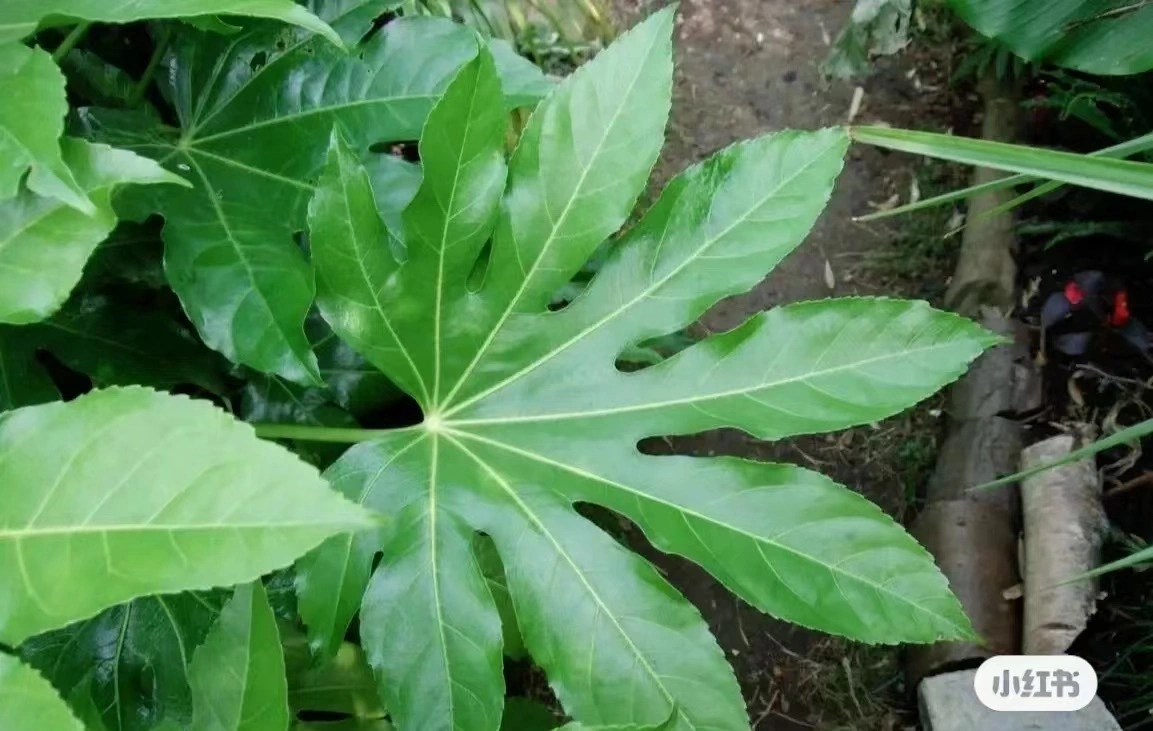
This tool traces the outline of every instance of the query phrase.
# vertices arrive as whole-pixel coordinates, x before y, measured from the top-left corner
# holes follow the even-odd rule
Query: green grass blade
[[[1108,563],[1090,571],[1075,577],[1064,583],[1070,583],[1098,576],[1146,562],[1153,561],[1153,546],[1149,546],[1121,559]]]
[[[1123,429],[1116,433],[1078,449],[1059,459],[971,488],[971,490],[982,490],[1020,481],[1031,476],[1050,469],[1094,455],[1112,447],[1133,442],[1153,432],[1153,418]]]
[[[849,130],[852,139],[866,144],[968,164],[1035,176],[1153,201],[1153,168],[1151,164],[1089,156],[984,140],[956,137],[942,134],[875,127],[854,127]]]
[[[1026,175],[1013,175],[950,192],[894,208],[856,217],[852,220],[859,222],[867,222],[889,217],[910,213],[951,203],[969,198],[980,194],[987,193],[1027,183],[1037,178]]]
[[[855,218],[856,222],[866,222],[888,217],[909,213],[951,203],[978,195],[1024,184],[1036,181],[1036,177],[1022,174],[1018,174],[961,189],[888,210],[878,212]],[[1089,157],[1098,157],[1122,159],[1153,149],[1153,132],[1128,141],[1089,153]],[[982,215],[984,217],[998,214],[1015,208],[1028,201],[1062,187],[1065,183],[1049,181]]]

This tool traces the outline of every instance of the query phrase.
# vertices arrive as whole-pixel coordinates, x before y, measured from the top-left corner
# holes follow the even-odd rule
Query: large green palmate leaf
[[[26,407],[0,414],[0,577],[0,641],[14,645],[33,635],[89,617],[100,610],[140,596],[245,582],[289,562],[335,533],[374,525],[370,515],[331,492],[315,471],[281,448],[256,439],[250,428],[209,404],[138,387],[95,391],[70,402]]]
[[[1153,68],[1153,49],[1148,40],[1153,28],[1153,4],[1129,0],[948,0],[951,7],[977,31],[1006,45],[1018,55],[1030,61],[1043,61],[1089,73],[1105,75],[1134,74]]]
[[[251,16],[276,19],[292,23],[324,35],[334,42],[339,43],[339,37],[334,30],[306,9],[292,0],[123,0],[116,2],[105,0],[6,0],[0,8],[0,42],[15,41],[33,33],[46,18],[56,23],[69,18],[97,22],[123,23],[150,18],[202,17],[217,14]]]
[[[113,190],[125,184],[186,183],[151,160],[128,151],[68,138],[63,140],[63,159],[71,168],[83,192],[91,197],[94,209],[90,214],[79,211],[59,199],[41,196],[24,189],[16,197],[0,202],[0,323],[23,324],[42,320],[57,310],[80,280],[86,262],[97,246],[115,228],[117,220],[111,201]]]
[[[176,36],[168,62],[170,91],[181,124],[179,132],[165,132],[153,121],[137,119],[129,131],[124,115],[89,110],[85,115],[90,134],[157,158],[195,184],[189,191],[154,191],[134,209],[157,210],[165,217],[165,267],[169,280],[205,342],[234,361],[303,384],[319,385],[321,377],[303,327],[314,297],[313,271],[293,236],[304,227],[306,206],[323,163],[329,131],[337,124],[362,154],[375,144],[416,139],[430,108],[457,70],[477,52],[477,39],[470,30],[446,20],[413,18],[394,21],[349,54],[294,27],[256,23],[243,33],[226,37],[185,28]],[[372,28],[372,16],[356,12],[363,3],[317,2],[317,12],[349,38],[359,38]],[[509,105],[525,104],[541,89],[528,86],[527,61],[511,55],[502,72],[522,81],[519,92],[509,94]]]
[[[871,422],[906,408],[955,378],[994,338],[971,322],[919,303],[870,298],[782,306],[648,368],[625,374],[614,363],[629,346],[685,328],[719,299],[749,289],[802,241],[828,199],[849,142],[844,130],[773,134],[728,148],[673,180],[653,208],[611,248],[602,269],[584,293],[561,311],[549,312],[549,302],[628,216],[659,152],[671,96],[671,10],[641,24],[560,85],[535,111],[506,167],[502,157],[499,80],[486,53],[463,67],[429,116],[419,144],[424,178],[395,233],[378,212],[372,177],[358,162],[357,148],[336,135],[309,216],[320,309],[336,333],[421,403],[425,419],[419,426],[384,432],[270,426],[264,436],[359,442],[325,473],[332,485],[351,499],[397,517],[390,527],[332,538],[296,564],[299,609],[319,653],[334,653],[360,607],[360,637],[392,719],[400,729],[498,729],[502,703],[502,622],[485,570],[471,548],[478,532],[494,542],[525,648],[546,673],[565,711],[586,726],[740,729],[748,726],[737,683],[699,614],[649,565],[576,512],[574,503],[597,503],[630,518],[659,547],[703,565],[749,603],[786,620],[870,642],[922,642],[971,636],[970,626],[928,553],[866,499],[815,473],[791,465],[643,455],[635,445],[645,438],[732,426],[771,439]],[[392,255],[397,238],[406,246],[404,263]]]
[[[34,193],[59,200],[83,213],[92,213],[93,206],[61,156],[59,140],[64,128],[64,117],[68,110],[64,77],[47,52],[17,44],[0,45],[0,93],[6,101],[0,109],[0,201],[6,201],[16,196],[27,171],[26,186]]]
[[[109,609],[92,618],[31,638],[20,647],[22,657],[46,676],[62,695],[68,697],[79,716],[84,701],[94,708],[103,728],[109,731],[149,731],[164,719],[186,724],[192,720],[192,702],[187,671],[195,649],[205,640],[229,594],[225,592],[201,592],[141,598]]]
[[[288,694],[285,673],[285,663],[275,617],[263,585],[258,581],[239,586],[221,612],[216,625],[194,656],[188,670],[193,699],[193,719],[191,728],[201,731],[284,731],[289,721]]]
[[[7,729],[25,729],[40,728],[55,731],[84,731],[84,726],[72,714],[63,700],[56,694],[51,685],[30,668],[11,655],[0,651],[0,727]]]

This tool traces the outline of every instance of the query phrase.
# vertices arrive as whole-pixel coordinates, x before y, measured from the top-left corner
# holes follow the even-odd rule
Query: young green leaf
[[[145,597],[105,610],[97,616],[29,639],[19,648],[22,658],[41,672],[63,695],[74,699],[79,693],[93,707],[105,731],[151,731],[163,720],[177,721],[183,727],[192,721],[192,703],[188,679],[188,665],[196,648],[204,641],[229,594],[219,591]]]
[[[71,168],[82,191],[91,198],[92,214],[82,212],[58,199],[45,197],[23,190],[14,198],[0,202],[0,322],[22,324],[39,321],[51,315],[62,305],[81,278],[85,264],[96,247],[116,226],[117,219],[112,207],[112,193],[120,186],[128,184],[185,183],[181,178],[165,170],[153,161],[130,152],[84,141],[66,138],[62,142],[64,160]]]
[[[289,716],[284,659],[275,617],[262,584],[258,581],[237,586],[233,596],[222,610],[215,626],[193,656],[188,672],[193,702],[193,719],[191,727],[200,731],[282,731],[288,726]]]
[[[77,720],[63,700],[49,684],[37,672],[10,655],[0,651],[0,728],[11,729],[50,729],[54,731],[84,731],[84,726]]]
[[[255,439],[251,429],[210,405],[137,387],[92,392],[71,402],[27,407],[0,415],[0,567],[5,586],[0,596],[0,641],[16,644],[30,636],[92,615],[102,609],[139,596],[246,581],[288,563],[334,533],[371,527],[371,516],[331,492],[314,470],[277,446]]]
[[[962,163],[1029,175],[1134,197],[1153,200],[1153,164],[1078,154],[979,139],[966,138],[943,134],[877,127],[855,127],[850,129],[851,136],[856,141],[881,147]]]
[[[198,17],[216,15],[239,15],[275,19],[295,24],[325,37],[340,46],[340,39],[333,29],[306,9],[291,0],[129,0],[125,2],[108,3],[104,0],[6,0],[0,8],[0,43],[19,40],[35,32],[46,18],[58,25],[62,19],[70,18],[92,22],[123,23],[152,18]]]
[[[8,7],[7,2],[0,11],[0,97],[6,100],[0,109],[0,202],[5,203],[18,195],[21,180],[29,169],[26,185],[32,193],[49,198],[53,198],[83,214],[92,214],[95,208],[61,156],[60,141],[68,108],[65,92],[65,79],[48,53],[41,49],[6,42],[2,37],[3,19]],[[0,233],[1,243],[9,237]],[[8,246],[0,243],[0,253]]]
[[[766,439],[836,429],[885,418],[953,380],[995,338],[968,321],[918,303],[865,299],[784,306],[639,372],[623,373],[614,364],[631,346],[687,327],[717,300],[749,289],[804,239],[831,193],[848,141],[843,130],[776,134],[728,148],[673,180],[655,206],[614,245],[588,289],[558,313],[549,303],[602,241],[623,223],[656,157],[671,87],[671,12],[644,22],[562,84],[536,109],[509,164],[509,181],[498,204],[491,195],[486,157],[466,121],[483,119],[484,61],[458,75],[421,135],[425,181],[402,217],[407,258],[390,255],[391,227],[374,211],[372,185],[350,146],[335,141],[312,208],[310,240],[322,285],[322,312],[335,329],[423,405],[423,424],[391,432],[318,432],[318,438],[370,439],[347,452],[327,473],[336,488],[358,502],[400,517],[384,532],[334,538],[297,564],[300,609],[315,647],[331,652],[348,628],[364,585],[360,635],[392,715],[402,728],[495,727],[500,701],[500,614],[469,546],[478,532],[494,541],[523,643],[572,717],[589,726],[748,727],[738,685],[698,612],[648,565],[575,512],[574,503],[601,504],[636,521],[656,545],[702,564],[754,606],[788,620],[875,643],[971,637],[970,625],[928,553],[873,504],[820,476],[792,466],[642,455],[635,444],[646,437],[734,426]],[[467,213],[453,215],[462,180],[477,192]],[[482,247],[495,209],[490,259]],[[473,226],[450,234],[463,215]],[[369,580],[374,554],[384,555]]]

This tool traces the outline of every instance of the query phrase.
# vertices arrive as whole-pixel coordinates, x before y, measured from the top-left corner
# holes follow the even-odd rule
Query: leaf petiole
[[[92,23],[82,22],[73,27],[69,33],[52,54],[53,60],[59,63],[85,37]]]
[[[165,26],[160,30],[160,37],[156,44],[149,61],[140,79],[134,88],[128,101],[129,107],[135,107],[143,100],[159,66],[167,52],[171,39],[171,33],[169,27]]]
[[[282,424],[253,424],[257,436],[264,439],[285,439],[332,443],[356,443],[378,439],[386,435],[413,429],[413,426],[406,429],[380,429],[338,428],[318,426]]]

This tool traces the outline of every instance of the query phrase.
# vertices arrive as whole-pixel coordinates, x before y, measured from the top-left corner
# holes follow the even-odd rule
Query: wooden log
[[[1098,567],[1108,523],[1101,501],[1102,487],[1093,457],[1037,473],[1020,484],[1024,529],[1024,623],[1023,650],[1025,654],[1063,654],[1085,627],[1096,606],[1097,583],[1092,579],[1069,583],[1069,579]],[[1080,446],[1081,440],[1071,435],[1059,435],[1028,447],[1022,454],[1021,467],[1027,469],[1062,458]]]

